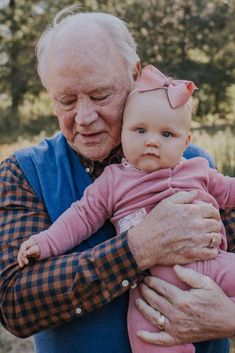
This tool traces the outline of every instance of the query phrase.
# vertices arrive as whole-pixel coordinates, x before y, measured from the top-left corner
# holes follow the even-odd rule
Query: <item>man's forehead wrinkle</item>
[[[116,85],[116,83],[125,81],[127,77],[127,71],[126,64],[115,43],[107,32],[96,24],[86,24],[82,23],[76,26],[74,22],[59,30],[52,43],[48,59],[47,72],[47,81],[48,89],[55,92],[80,92],[89,93],[99,87],[110,87],[110,85]]]
[[[96,94],[107,94],[112,92],[114,88],[113,87],[113,86],[108,83],[105,86],[105,82],[102,82],[102,86],[93,86],[91,82],[91,86],[87,85],[86,85],[84,89],[84,93],[91,94],[89,95]],[[68,85],[67,85],[59,86],[57,92],[54,97],[57,98],[61,98],[61,99],[69,96],[71,97],[76,95],[77,94],[71,86],[71,80]],[[73,85],[78,88],[80,88],[79,85],[75,85],[77,84]]]
[[[97,70],[101,62],[103,67],[106,66],[107,75],[109,70],[113,70],[113,67],[122,66],[123,68],[123,59],[115,46],[108,33],[95,24],[87,26],[82,24],[75,31],[74,26],[67,28],[62,28],[57,34],[52,44],[49,56],[49,62],[54,64],[50,67],[53,71],[58,64],[61,68],[63,63],[65,64],[63,68],[66,72],[66,63],[70,62],[75,66],[77,65],[81,71],[89,70],[91,75],[91,70]]]

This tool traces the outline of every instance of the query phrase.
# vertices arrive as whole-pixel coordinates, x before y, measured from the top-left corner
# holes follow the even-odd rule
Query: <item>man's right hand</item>
[[[219,211],[210,204],[203,203],[195,204],[193,202],[197,197],[197,191],[187,192],[183,191],[175,194],[161,201],[147,216],[143,221],[128,231],[128,244],[140,269],[147,269],[154,265],[167,265],[184,264],[199,260],[208,260],[214,258],[218,253],[217,247],[221,241],[221,233],[222,223],[220,219]],[[214,247],[209,247],[213,236]]]

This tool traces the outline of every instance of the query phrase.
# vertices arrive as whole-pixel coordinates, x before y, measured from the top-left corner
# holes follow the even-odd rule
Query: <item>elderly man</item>
[[[130,88],[140,72],[139,58],[136,54],[134,41],[121,20],[108,14],[74,14],[67,9],[57,16],[52,27],[43,34],[37,48],[39,75],[53,102],[62,133],[32,148],[19,151],[1,164],[1,179],[1,320],[4,326],[15,335],[25,337],[34,334],[36,351],[40,353],[111,352],[130,353],[126,324],[126,313],[129,290],[144,278],[144,271],[154,264],[165,265],[183,264],[197,260],[211,259],[217,255],[218,249],[209,245],[219,243],[221,225],[217,211],[210,205],[193,205],[194,193],[179,193],[162,202],[138,225],[127,232],[114,236],[114,230],[108,222],[95,235],[68,254],[34,263],[20,270],[16,261],[19,244],[30,235],[48,227],[73,201],[80,198],[87,185],[100,175],[107,164],[120,162],[122,155],[120,140],[123,107]],[[143,339],[154,344],[168,345],[179,342],[193,342],[235,334],[235,306],[215,284],[204,276],[177,266],[176,270],[179,277],[195,289],[185,292],[155,278],[147,277],[141,287],[144,300],[137,303],[140,310],[150,321],[163,326],[164,330],[159,334],[145,332],[141,333]],[[219,340],[215,343],[198,344],[197,352],[228,352],[227,341]]]

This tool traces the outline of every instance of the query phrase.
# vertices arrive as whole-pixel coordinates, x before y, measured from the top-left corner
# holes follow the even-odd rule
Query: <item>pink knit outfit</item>
[[[79,201],[73,203],[69,209],[63,213],[49,229],[33,236],[41,249],[41,258],[58,255],[64,253],[80,243],[100,228],[106,220],[110,219],[116,228],[117,232],[122,232],[141,221],[150,210],[161,200],[179,191],[198,190],[198,200],[210,203],[217,208],[231,208],[235,206],[235,178],[226,177],[209,167],[206,159],[198,157],[188,160],[183,159],[175,168],[162,169],[151,173],[146,173],[137,169],[124,160],[122,164],[114,164],[106,167],[102,175],[85,190],[83,198]],[[235,254],[225,253],[226,247],[226,236],[223,228],[220,254],[213,260],[207,261],[199,261],[185,266],[196,270],[210,277],[218,283],[228,296],[235,300]],[[144,343],[136,336],[136,332],[141,329],[157,332],[156,327],[149,324],[137,310],[134,304],[135,299],[140,296],[138,289],[131,289],[128,316],[128,332],[133,353],[191,353],[195,352],[194,346],[190,344],[167,347],[162,347]],[[180,281],[171,267],[156,266],[149,271],[154,275],[185,289],[188,287]]]

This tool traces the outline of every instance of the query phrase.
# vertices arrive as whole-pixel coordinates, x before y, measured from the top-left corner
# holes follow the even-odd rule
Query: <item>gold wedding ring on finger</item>
[[[157,325],[160,330],[164,330],[165,326],[166,318],[165,316],[161,314],[158,320],[157,321]]]
[[[210,243],[209,243],[208,247],[211,248],[215,248],[217,245],[217,239],[215,235],[211,235]]]

